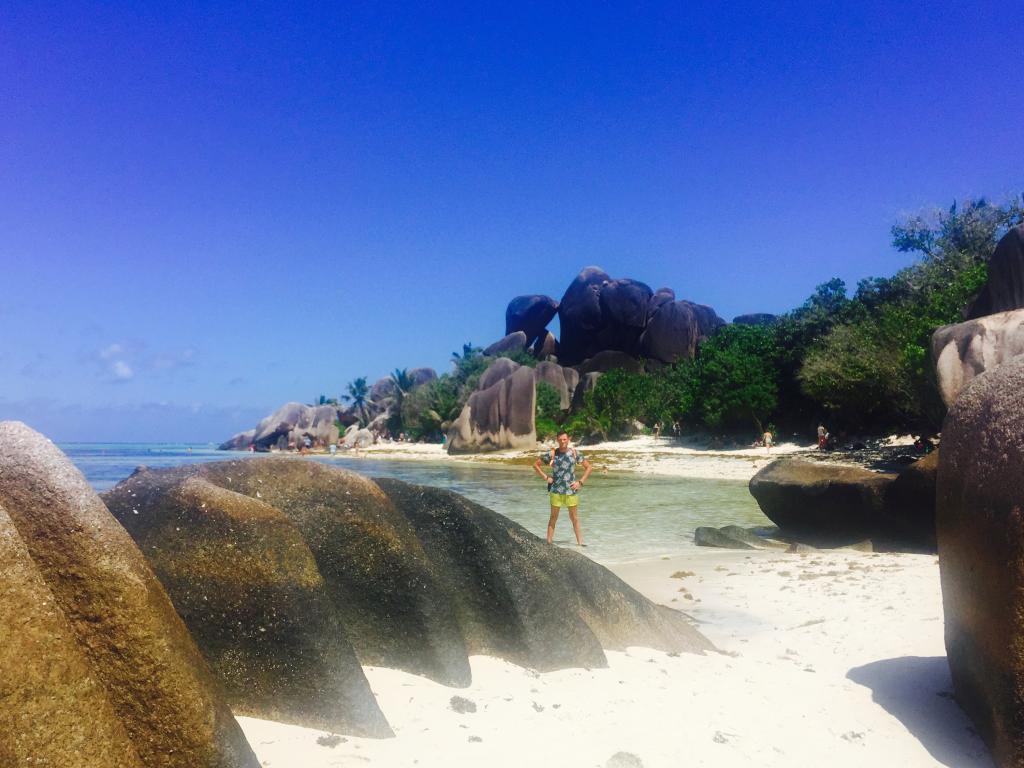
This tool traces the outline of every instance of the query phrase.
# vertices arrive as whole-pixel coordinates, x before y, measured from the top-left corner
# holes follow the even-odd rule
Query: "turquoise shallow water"
[[[621,562],[681,553],[694,547],[693,530],[699,525],[769,525],[742,481],[663,477],[621,472],[605,474],[593,473],[581,498],[581,518],[588,555],[603,562]],[[451,489],[514,520],[539,536],[545,536],[548,513],[546,489],[542,481],[526,467],[483,466],[461,462],[313,457],[309,459],[373,476],[397,478],[408,482]],[[209,445],[167,444],[77,444],[60,445],[97,491],[107,490],[129,475],[139,464],[153,468],[227,459],[260,460],[250,454],[218,451]],[[575,544],[567,514],[563,512],[556,531],[556,542],[569,546]]]

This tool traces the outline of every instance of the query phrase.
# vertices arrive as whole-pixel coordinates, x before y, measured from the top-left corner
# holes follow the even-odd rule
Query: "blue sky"
[[[519,5],[499,4],[52,4],[10,2],[0,6],[0,265],[4,281],[0,320],[0,418],[21,418],[58,440],[221,440],[283,403],[337,393],[356,375],[377,379],[397,366],[447,369],[449,354],[467,340],[484,346],[502,335],[506,302],[524,292],[560,296],[578,270],[590,264],[712,306],[723,316],[793,308],[824,280],[891,274],[908,260],[889,246],[889,227],[903,215],[974,195],[1002,199],[1024,190],[1024,107],[1019,94],[1019,3],[957,5],[872,3]]]

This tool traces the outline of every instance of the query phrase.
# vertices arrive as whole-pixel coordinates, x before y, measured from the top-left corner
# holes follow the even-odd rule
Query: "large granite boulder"
[[[331,691],[368,706],[364,681],[344,647],[349,643],[361,663],[401,668],[454,686],[470,683],[469,654],[486,653],[542,670],[607,665],[602,649],[644,645],[669,651],[702,651],[712,647],[679,612],[651,604],[604,568],[575,553],[550,546],[515,523],[452,492],[386,480],[374,481],[318,462],[283,458],[261,458],[138,472],[106,495],[148,554],[169,575],[175,602],[198,626],[209,621],[215,628],[198,633],[205,653],[210,653],[209,638],[233,651],[243,670],[226,670],[246,700],[260,706],[251,689],[297,691],[310,684],[311,709],[338,713],[341,707],[329,699]],[[233,640],[228,629],[233,623],[238,631]],[[328,679],[316,682],[317,671]]]
[[[396,386],[393,379],[389,376],[378,379],[371,386],[367,398],[370,403],[380,404],[394,397],[396,390]]]
[[[521,352],[525,351],[529,343],[527,334],[522,331],[515,331],[490,345],[482,351],[485,356],[496,356],[504,353]]]
[[[627,278],[611,280],[600,289],[599,300],[604,326],[598,330],[594,338],[601,350],[618,350],[635,353],[638,347],[638,342],[647,324],[647,319],[654,293],[650,287],[641,282]]]
[[[663,304],[652,313],[646,328],[640,340],[640,353],[643,357],[669,363],[693,357],[700,342],[709,336],[726,323],[709,307],[686,301],[675,301]]]
[[[577,553],[550,546],[514,522],[453,492],[380,478],[376,481],[414,528],[429,561],[433,564],[437,579],[458,620],[468,653],[495,655],[541,671],[580,666],[607,666],[602,649],[621,649],[632,644],[675,652],[702,652],[713,647],[679,612],[650,602],[600,565]]]
[[[515,297],[507,306],[505,318],[505,334],[509,335],[521,331],[527,336],[527,345],[535,343],[538,339],[542,339],[549,324],[558,312],[558,303],[553,298],[542,295],[528,295]]]
[[[411,368],[407,373],[413,383],[412,390],[438,379],[435,369],[428,367]]]
[[[603,349],[596,340],[596,335],[605,325],[600,298],[601,291],[604,285],[612,281],[610,276],[598,267],[586,267],[577,276],[568,287],[559,304],[560,339],[559,340],[560,362],[564,364],[575,364]]]
[[[19,422],[0,422],[0,562],[3,566],[0,602],[0,749],[5,764],[132,768],[258,767],[258,763],[191,636],[134,542],[112,516],[76,468],[50,441]]]
[[[464,453],[533,447],[536,442],[535,418],[536,402],[536,389],[533,369],[521,366],[506,358],[498,358],[481,376],[479,389],[471,394],[465,406],[448,431],[448,453]]]
[[[957,324],[940,327],[932,334],[931,347],[932,358],[935,363],[936,378],[940,395],[947,408],[952,406],[963,387],[981,373],[1024,353],[1024,308],[987,316]]]
[[[886,523],[885,494],[894,477],[854,467],[815,463],[797,459],[779,459],[762,468],[749,482],[749,490],[766,516],[778,526],[783,534],[823,546],[842,546],[889,533]]]
[[[585,401],[586,394],[597,386],[598,381],[603,374],[598,371],[582,374],[573,394],[571,408],[575,410],[583,406]]]
[[[217,450],[247,450],[253,443],[253,439],[256,433],[256,429],[252,429],[238,433],[220,445]]]
[[[749,488],[762,510],[780,529],[782,536],[823,547],[845,546],[871,539],[879,550],[935,552],[934,508],[936,453],[907,466],[899,474],[877,473],[862,468],[781,458],[760,470],[750,481]]]
[[[961,393],[945,419],[938,475],[936,522],[945,623],[945,643],[957,701],[973,721],[1000,766],[1024,766],[1024,492],[1024,357],[1003,364],[976,377]]]
[[[885,502],[887,522],[894,537],[906,544],[907,548],[915,548],[931,552],[936,550],[935,522],[937,473],[940,452],[936,450],[901,470],[887,490]]]
[[[1024,225],[1020,225],[1009,230],[999,242],[988,264],[988,279],[979,294],[967,309],[964,316],[968,319],[974,319],[993,314],[1024,308]]]

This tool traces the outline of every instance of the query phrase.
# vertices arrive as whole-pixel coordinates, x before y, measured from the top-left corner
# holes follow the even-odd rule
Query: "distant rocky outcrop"
[[[523,366],[508,358],[500,357],[495,359],[481,375],[477,387],[448,431],[448,453],[466,453],[513,449],[531,448],[536,445],[535,417],[536,413],[536,382],[545,381],[559,392],[560,406],[563,410],[570,407],[580,379],[578,371],[547,361],[542,361],[534,368]]]
[[[523,332],[527,338],[526,345],[531,345],[539,340],[543,340],[547,327],[558,312],[558,303],[549,296],[539,295],[516,296],[507,306],[505,317],[505,335]]]
[[[781,529],[779,535],[823,547],[847,546],[868,539],[874,540],[876,548],[934,552],[934,459],[924,459],[902,471],[899,475],[878,473],[857,467],[811,462],[799,459],[780,459],[763,468],[750,480],[749,489],[763,512]]]
[[[1020,225],[1009,230],[1000,240],[988,263],[988,279],[979,294],[965,311],[965,318],[969,320],[995,314],[1024,308],[1024,225]]]
[[[258,768],[258,763],[192,638],[134,542],[112,516],[71,462],[48,440],[17,421],[0,423],[0,561],[3,571],[0,606],[0,746],[4,765],[47,765],[89,768],[191,768],[195,766]]]
[[[938,470],[937,531],[945,623],[945,643],[957,701],[973,721],[1000,766],[1024,766],[1024,532],[1024,441],[1024,357],[1019,357],[976,377],[961,393],[946,417]]]
[[[775,314],[761,313],[752,313],[736,316],[733,320],[733,324],[751,325],[766,326],[774,324],[778,318]]]
[[[672,651],[703,651],[712,647],[680,613],[650,603],[604,568],[575,553],[549,546],[515,523],[452,492],[387,480],[374,481],[321,463],[270,457],[138,472],[105,495],[108,503],[140,544],[225,684],[237,705],[261,717],[270,715],[347,732],[385,728],[358,663],[396,667],[455,686],[470,684],[469,654],[489,654],[540,670],[607,665],[602,649],[641,645]]]
[[[536,397],[534,370],[504,358],[497,358],[481,377],[479,388],[471,394],[465,406],[448,431],[448,453],[463,453],[533,447],[536,442],[535,419]]]
[[[987,316],[957,324],[940,327],[932,334],[931,351],[934,362],[939,393],[947,408],[952,406],[961,390],[975,377],[981,373],[1024,353],[1024,308]]]
[[[581,271],[566,291],[560,303],[558,312],[562,334],[559,343],[559,363],[575,365],[604,352],[615,351],[636,358],[651,358],[667,363],[693,355],[698,343],[724,324],[711,308],[685,301],[676,301],[674,291],[662,287],[655,293],[644,283],[630,279],[614,279],[597,267],[589,267]]]
[[[340,433],[336,422],[354,421],[354,417],[346,420],[338,407],[331,405],[309,406],[294,401],[282,406],[272,414],[264,418],[255,429],[236,435],[218,447],[222,450],[245,450],[252,444],[256,450],[265,451],[274,448],[287,448],[289,444],[300,445],[307,436],[314,445],[326,445],[336,441]]]

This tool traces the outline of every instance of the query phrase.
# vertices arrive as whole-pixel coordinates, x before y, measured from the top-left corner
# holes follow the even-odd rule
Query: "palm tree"
[[[354,408],[359,415],[360,424],[365,427],[369,420],[366,409],[369,387],[367,383],[367,377],[359,377],[348,383],[347,388],[347,394],[341,395],[346,402],[351,402]]]
[[[388,420],[388,426],[392,433],[397,433],[403,431],[402,410],[405,395],[412,390],[415,382],[406,369],[395,369],[389,377],[394,389],[392,396],[391,414]]]

